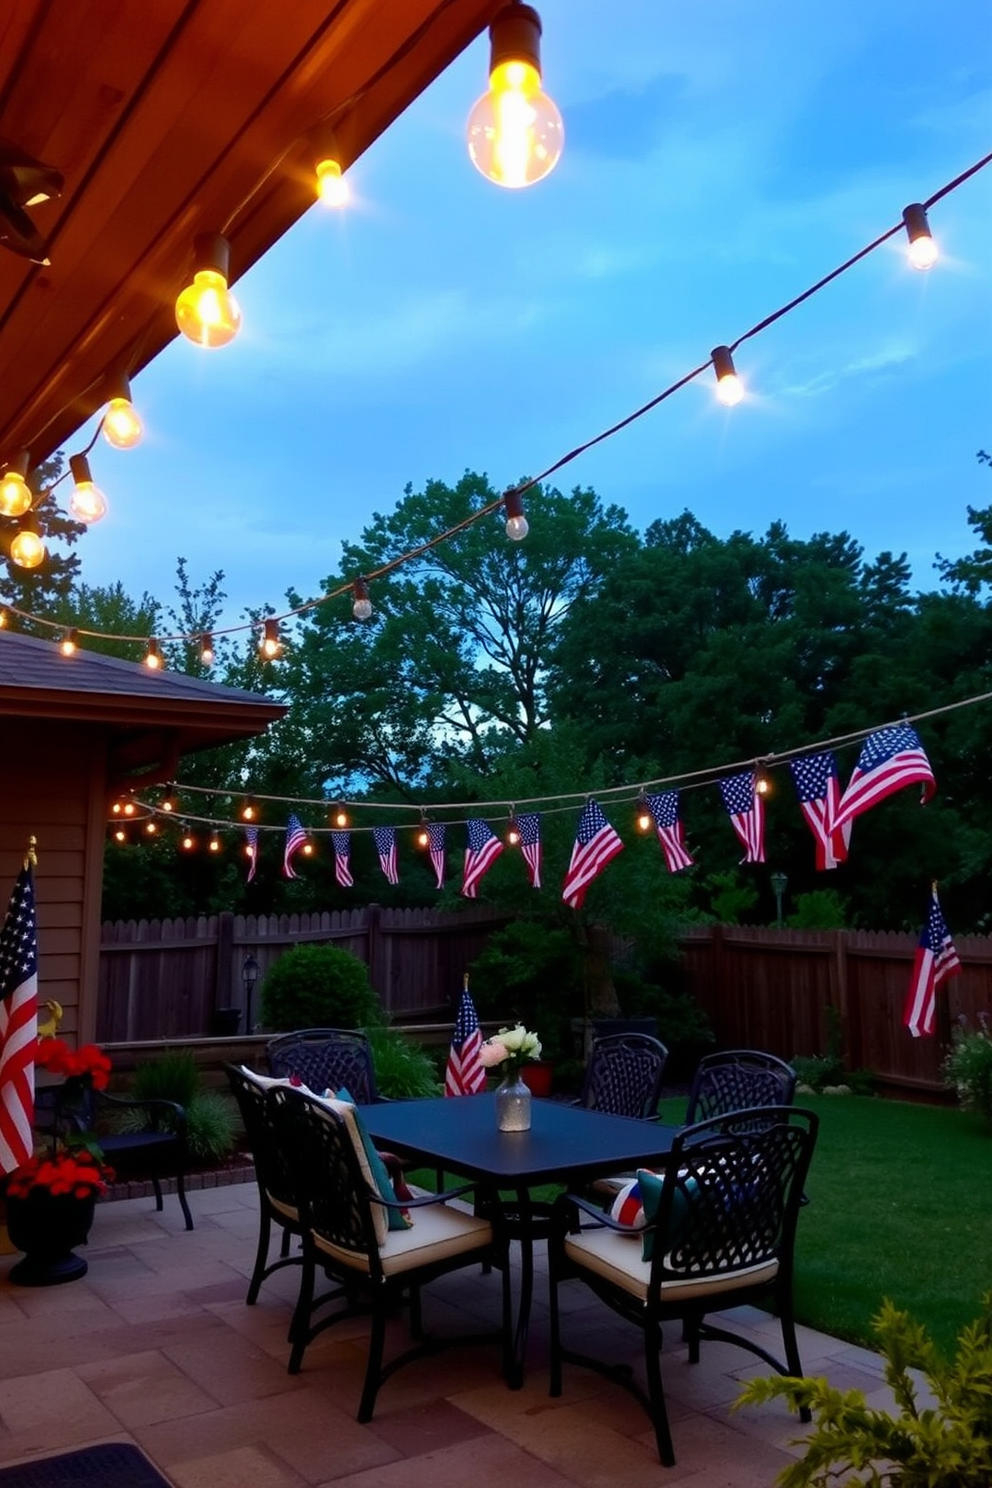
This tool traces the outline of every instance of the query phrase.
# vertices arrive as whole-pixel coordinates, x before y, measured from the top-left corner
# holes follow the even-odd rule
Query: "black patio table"
[[[508,1379],[511,1388],[520,1388],[533,1288],[533,1240],[546,1229],[530,1198],[530,1188],[554,1182],[570,1187],[599,1175],[663,1162],[680,1127],[612,1115],[551,1100],[533,1099],[531,1128],[524,1132],[497,1131],[494,1094],[471,1096],[405,1100],[363,1107],[364,1121],[377,1146],[433,1167],[477,1180],[490,1191],[513,1190],[516,1199],[511,1209],[503,1205],[513,1235],[521,1242],[521,1292],[515,1330],[512,1371]]]

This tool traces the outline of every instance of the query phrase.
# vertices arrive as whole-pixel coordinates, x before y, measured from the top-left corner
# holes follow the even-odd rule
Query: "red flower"
[[[65,1040],[58,1038],[48,1038],[37,1041],[36,1064],[53,1074],[60,1075],[67,1079],[88,1079],[93,1088],[100,1090],[107,1088],[111,1067],[111,1059],[95,1044],[86,1044],[75,1050],[70,1049]]]
[[[114,1175],[112,1170],[97,1162],[88,1151],[62,1153],[55,1157],[36,1156],[7,1176],[4,1187],[8,1197],[26,1198],[33,1192],[46,1191],[55,1196],[70,1194],[81,1199],[103,1194]]]

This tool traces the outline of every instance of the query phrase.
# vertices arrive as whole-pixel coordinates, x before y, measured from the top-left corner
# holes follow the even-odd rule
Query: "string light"
[[[180,842],[181,848],[185,851],[193,851],[196,846],[196,839],[188,829],[184,831]]]
[[[69,464],[74,484],[72,494],[69,501],[69,511],[79,521],[89,526],[102,519],[106,514],[108,507],[106,496],[93,482],[88,459],[83,453],[70,456]]]
[[[258,814],[256,805],[252,799],[248,798],[245,802],[240,813],[243,821],[250,823],[255,821]]]
[[[212,637],[209,633],[205,633],[200,636],[198,641],[199,659],[202,665],[209,667],[214,664],[215,654]]]
[[[222,845],[219,837],[216,832],[211,835],[208,846],[210,852],[216,854],[220,853],[222,849]]]
[[[6,470],[0,482],[0,516],[15,518],[22,516],[30,510],[34,498],[26,480],[30,464],[30,456],[28,450],[20,450],[8,461]]]
[[[541,22],[537,12],[528,5],[511,3],[496,15],[490,27],[490,61],[489,90],[474,105],[468,118],[467,139],[471,161],[486,178],[501,186],[514,189],[534,184],[549,174],[560,158],[564,141],[564,127],[560,113],[553,100],[543,92],[540,59]]]
[[[520,840],[520,833],[515,816],[511,808],[511,814],[509,819],[507,835],[507,841],[509,845],[514,846],[518,845]]]
[[[369,597],[368,582],[363,576],[353,582],[352,586],[353,600],[352,610],[355,620],[366,621],[372,616],[373,607]]]
[[[760,796],[769,796],[772,792],[772,787],[770,779],[765,773],[759,770],[755,776],[754,790]]]
[[[315,848],[313,843],[308,839],[302,844],[301,850],[302,856],[311,857],[315,854]]]
[[[119,844],[125,844],[128,839],[127,833],[124,828],[119,827],[113,831],[113,840]]]
[[[717,397],[727,407],[735,406],[742,400],[744,393],[743,386],[735,370],[732,354],[727,346],[722,345],[713,349],[711,356],[713,366],[717,381]]]
[[[927,270],[933,266],[938,256],[937,247],[932,237],[925,208],[919,203],[912,203],[903,209],[903,220],[909,240],[909,260],[917,270]]]
[[[122,804],[122,812],[124,816],[131,818],[135,816],[137,809],[136,803],[131,799],[127,799]]]
[[[119,371],[108,380],[108,400],[101,424],[102,433],[107,442],[114,448],[125,450],[135,447],[143,439],[144,429],[142,421],[132,403],[129,378],[125,372]]]
[[[347,813],[342,806],[338,805],[332,809],[331,817],[332,825],[337,828],[346,828],[349,824],[349,818]]]
[[[525,515],[522,495],[519,489],[513,489],[505,493],[503,500],[503,504],[506,515],[505,529],[508,537],[513,541],[521,541],[528,535],[529,525]]]
[[[158,823],[153,819],[149,819],[145,824],[144,830],[147,835],[151,836],[157,834],[158,830]]]
[[[76,652],[78,644],[78,635],[77,630],[73,628],[68,628],[63,635],[60,644],[60,649],[63,655],[68,657],[72,655]]]
[[[21,519],[21,526],[11,543],[10,558],[18,566],[29,570],[39,567],[44,561],[47,555],[47,550],[39,531],[36,518],[29,516]]]
[[[9,621],[9,613],[6,606],[0,606],[0,629],[7,628]]]
[[[171,814],[175,811],[177,803],[175,788],[174,784],[170,783],[166,790],[166,793],[159,803],[159,808],[162,812]]]
[[[638,798],[637,806],[638,810],[636,821],[637,828],[642,832],[646,832],[650,830],[652,825],[652,818],[643,789]]]
[[[194,275],[192,283],[182,290],[176,302],[175,312],[178,330],[193,343],[205,349],[216,349],[227,344],[236,337],[241,327],[241,311],[229,288],[230,244],[222,234],[205,233],[197,236],[194,242]]]
[[[344,178],[336,139],[333,131],[327,124],[319,126],[313,133],[310,140],[313,154],[317,196],[324,206],[333,209],[338,209],[347,205],[350,199],[350,190]]]
[[[165,664],[158,641],[154,638],[150,638],[147,643],[147,647],[144,659],[144,665],[152,670],[161,670]]]
[[[278,622],[274,619],[268,619],[264,622],[262,635],[259,642],[259,650],[264,659],[271,660],[277,658],[281,653],[283,648],[279,633]]]
[[[416,835],[416,845],[422,848],[427,848],[430,843],[430,834],[428,828],[426,813],[422,809],[421,818],[421,824]]]

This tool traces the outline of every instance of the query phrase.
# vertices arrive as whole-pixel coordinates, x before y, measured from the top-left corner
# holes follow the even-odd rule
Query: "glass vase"
[[[513,1070],[507,1074],[495,1092],[496,1113],[498,1130],[504,1132],[519,1132],[529,1130],[531,1125],[531,1091],[525,1083],[519,1070]]]

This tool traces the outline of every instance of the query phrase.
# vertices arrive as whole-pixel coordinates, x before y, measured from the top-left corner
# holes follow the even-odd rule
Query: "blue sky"
[[[83,580],[171,600],[176,556],[186,556],[195,583],[223,568],[232,625],[246,605],[284,607],[288,587],[312,596],[375,511],[390,511],[407,486],[484,470],[498,489],[540,470],[648,400],[897,222],[906,203],[926,198],[992,149],[992,18],[984,0],[837,0],[825,7],[780,0],[697,0],[679,5],[647,0],[542,0],[544,82],[563,113],[567,143],[559,166],[542,184],[514,193],[489,184],[470,165],[464,143],[465,116],[487,81],[488,42],[481,37],[350,170],[355,205],[336,215],[317,205],[236,287],[245,327],[231,346],[208,355],[178,340],[132,382],[148,430],[142,446],[125,454],[98,442],[90,461],[111,513],[79,543]],[[720,536],[783,519],[795,536],[847,529],[869,553],[907,551],[918,587],[932,586],[934,553],[954,556],[974,546],[965,507],[992,504],[992,475],[974,456],[992,443],[992,166],[934,206],[929,218],[942,258],[927,275],[908,267],[902,233],[740,350],[735,359],[749,396],[732,411],[716,402],[709,373],[556,476],[560,489],[583,485],[624,508],[637,528],[688,509]]]

